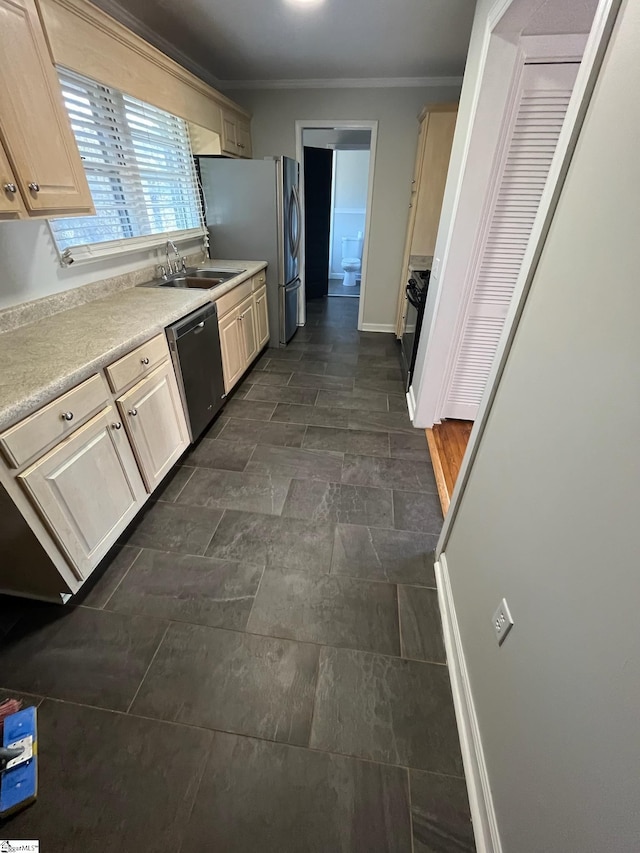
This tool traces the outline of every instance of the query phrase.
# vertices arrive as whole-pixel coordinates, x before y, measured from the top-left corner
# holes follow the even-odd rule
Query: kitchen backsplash
[[[110,295],[116,292],[128,289],[151,280],[157,276],[158,264],[155,263],[146,267],[58,293],[49,296],[15,305],[0,311],[0,334],[36,322],[41,319]],[[202,263],[206,258],[205,253],[201,250],[185,257],[187,264],[192,266]]]

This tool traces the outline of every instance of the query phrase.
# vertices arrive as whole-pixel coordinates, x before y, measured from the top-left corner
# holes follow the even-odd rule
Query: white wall
[[[369,168],[369,150],[336,150],[334,162],[334,202],[332,222],[330,258],[330,270],[332,274],[342,275],[341,263],[342,255],[342,237],[357,236],[359,231],[364,235],[365,229]]]
[[[156,250],[133,253],[123,257],[84,264],[75,264],[68,268],[60,267],[54,242],[46,221],[34,222],[10,222],[0,223],[0,309],[53,294],[152,265],[164,257],[164,252]],[[180,247],[184,254],[194,251],[202,245],[200,240]]]
[[[369,151],[343,151],[337,150],[335,156],[335,208],[352,208],[365,209],[367,196],[369,165]]]
[[[638,215],[640,100],[628,97],[639,85],[640,0],[627,0],[622,6],[515,339],[445,551],[504,853],[632,853],[640,849],[640,738],[639,734],[640,672],[638,509],[640,502],[640,336],[637,331],[640,314]],[[490,617],[503,595],[508,600],[516,625],[500,649],[494,639]]]
[[[457,100],[459,89],[455,87],[431,88],[261,90],[233,91],[234,99],[253,113],[252,132],[254,157],[282,154],[295,157],[295,120],[343,119],[379,122],[372,216],[370,226],[370,252],[364,310],[364,323],[388,325],[390,331],[394,328],[397,297],[400,283],[402,259],[407,222],[411,180],[418,135],[417,115],[424,104]]]

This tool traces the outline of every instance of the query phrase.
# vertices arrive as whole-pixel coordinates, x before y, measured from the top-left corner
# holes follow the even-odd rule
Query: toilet
[[[361,261],[363,245],[362,232],[358,232],[358,237],[343,236],[342,241],[342,251],[341,266],[344,271],[343,286],[348,287],[356,287],[356,276],[360,273],[361,267]]]

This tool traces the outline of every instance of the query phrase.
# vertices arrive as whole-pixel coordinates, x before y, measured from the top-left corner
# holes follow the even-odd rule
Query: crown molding
[[[187,70],[215,89],[224,89],[224,84],[217,77],[154,31],[132,14],[115,0],[90,0],[93,4],[144,40],[172,59]]]
[[[443,87],[460,87],[464,78],[456,76],[441,77],[403,77],[381,78],[333,78],[299,79],[247,80],[219,80],[218,85],[223,90],[261,89],[314,89],[337,88],[416,88]]]

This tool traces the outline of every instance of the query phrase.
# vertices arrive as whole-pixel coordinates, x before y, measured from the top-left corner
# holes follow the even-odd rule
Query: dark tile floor
[[[424,435],[411,427],[406,408],[394,336],[356,331],[357,300],[333,298],[308,305],[308,323],[286,350],[266,350],[199,445],[189,451],[77,600],[64,607],[0,598],[0,697],[18,694],[39,705],[40,787],[38,802],[0,828],[3,838],[40,838],[44,849],[80,853],[107,850],[197,853],[383,853],[472,851],[474,846],[439,617],[432,556],[442,518]]]

